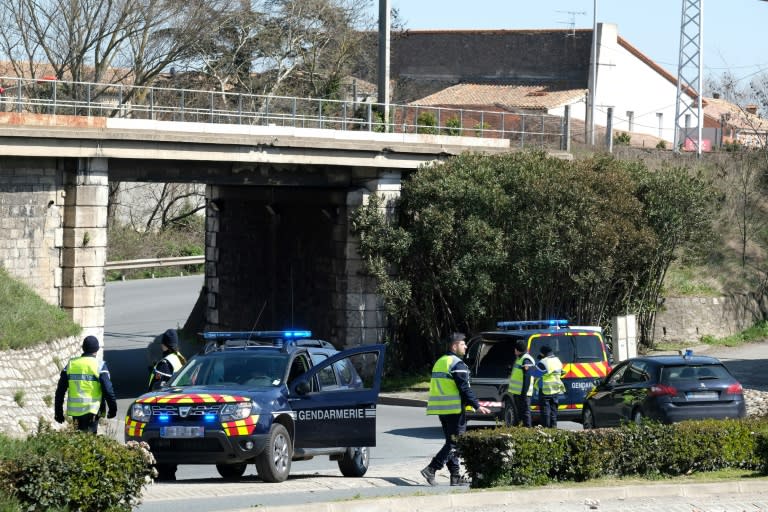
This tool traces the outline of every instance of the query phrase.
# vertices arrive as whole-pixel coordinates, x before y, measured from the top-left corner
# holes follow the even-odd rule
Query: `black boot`
[[[450,485],[453,486],[459,486],[468,485],[469,483],[468,479],[466,477],[459,474],[452,474],[450,477]]]
[[[429,485],[434,486],[438,485],[435,479],[435,475],[436,471],[430,465],[421,470],[421,474],[426,480]]]

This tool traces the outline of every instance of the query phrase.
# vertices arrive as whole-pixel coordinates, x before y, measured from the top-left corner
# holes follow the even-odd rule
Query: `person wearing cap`
[[[462,359],[466,351],[465,334],[455,333],[449,337],[447,353],[438,359],[432,369],[426,415],[438,415],[446,442],[421,473],[428,483],[433,486],[437,485],[436,472],[447,466],[450,473],[450,485],[455,486],[466,484],[460,473],[460,467],[455,438],[466,431],[465,407],[470,406],[482,414],[489,414],[490,410],[480,405],[469,384],[469,369]]]
[[[512,395],[515,414],[515,425],[523,424],[526,427],[531,427],[532,423],[530,407],[532,394],[534,389],[530,370],[537,364],[527,351],[527,345],[525,340],[520,339],[516,341],[515,348],[516,360],[511,373],[508,388],[508,392]]]
[[[531,370],[531,376],[538,380],[540,413],[542,425],[547,428],[557,428],[558,396],[566,391],[561,376],[563,368],[562,362],[553,352],[550,346],[545,345],[541,347],[539,360]]]
[[[163,356],[152,368],[148,387],[148,391],[155,390],[170,379],[174,373],[178,371],[187,362],[184,357],[178,350],[178,337],[176,329],[168,329],[163,333],[161,341]]]
[[[99,340],[94,336],[86,336],[82,344],[83,355],[70,360],[61,372],[56,391],[54,407],[55,413],[54,420],[59,423],[63,423],[65,419],[63,404],[65,392],[67,396],[67,415],[72,417],[77,430],[96,434],[100,415],[103,409],[103,402],[106,402],[107,418],[115,418],[117,411],[117,402],[106,363],[98,360]]]

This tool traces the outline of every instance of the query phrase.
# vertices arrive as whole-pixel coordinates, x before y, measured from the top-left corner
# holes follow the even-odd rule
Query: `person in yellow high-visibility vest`
[[[72,417],[77,430],[96,434],[103,401],[107,405],[107,418],[115,418],[117,411],[117,401],[110,378],[110,374],[105,362],[98,360],[99,342],[95,336],[87,336],[84,340],[82,346],[83,354],[70,360],[60,374],[55,396],[54,409],[56,422],[63,423],[65,419],[63,403],[65,394],[67,395],[67,415]]]
[[[163,357],[152,369],[148,386],[148,391],[152,391],[157,389],[163,384],[169,381],[174,373],[178,372],[186,362],[185,358],[178,349],[179,344],[177,331],[174,329],[168,329],[163,333],[161,342]]]
[[[469,369],[462,359],[466,351],[466,336],[461,333],[453,333],[449,340],[447,353],[438,359],[431,370],[430,392],[427,405],[427,415],[437,415],[440,420],[445,439],[444,445],[432,459],[429,465],[420,472],[431,486],[436,486],[436,472],[447,466],[450,473],[450,485],[454,486],[466,483],[460,473],[460,467],[455,438],[466,431],[465,407],[470,406],[482,414],[489,414],[490,410],[480,405],[469,384]]]
[[[540,358],[536,365],[531,371],[531,376],[538,379],[540,414],[542,426],[549,428],[557,428],[557,416],[559,401],[559,395],[565,392],[566,390],[561,377],[563,369],[563,365],[561,361],[553,352],[549,346],[545,345],[540,348]]]
[[[535,366],[535,362],[527,351],[527,343],[521,339],[516,341],[515,352],[517,359],[514,364],[510,377],[508,388],[508,392],[512,395],[515,412],[515,425],[522,423],[523,427],[532,427],[532,421],[530,408],[533,391],[533,380],[529,370]]]

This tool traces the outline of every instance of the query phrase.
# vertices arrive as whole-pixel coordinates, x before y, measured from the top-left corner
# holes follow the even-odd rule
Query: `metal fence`
[[[384,106],[377,103],[249,94],[232,92],[153,87],[10,77],[0,77],[0,85],[4,90],[0,97],[0,111],[41,114],[128,118],[165,121],[274,126],[339,130],[443,135],[509,139],[513,145],[552,148],[565,148],[566,122],[564,118],[545,114],[516,113],[505,111],[463,109],[412,105],[389,105],[389,119],[383,118]]]

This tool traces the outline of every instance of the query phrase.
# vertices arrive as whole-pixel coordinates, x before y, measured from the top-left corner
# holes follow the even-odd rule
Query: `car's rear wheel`
[[[155,468],[156,468],[158,474],[156,479],[159,481],[176,481],[177,464],[157,464]]]
[[[582,423],[584,429],[591,429],[596,428],[594,414],[590,406],[585,406],[582,413]]]
[[[503,412],[504,422],[506,426],[511,426],[515,425],[516,421],[516,413],[515,408],[511,400],[505,398],[503,405]]]
[[[227,480],[237,480],[242,477],[245,472],[247,465],[246,463],[238,463],[234,464],[217,464],[216,468],[221,477]]]
[[[271,426],[269,437],[265,450],[256,458],[256,468],[259,475],[265,482],[275,483],[285,481],[289,474],[293,453],[293,449],[289,433],[285,427],[278,423],[276,423]]]
[[[341,472],[345,477],[361,477],[365,475],[369,466],[369,447],[353,447],[348,449],[341,459],[338,460],[338,465]]]

